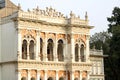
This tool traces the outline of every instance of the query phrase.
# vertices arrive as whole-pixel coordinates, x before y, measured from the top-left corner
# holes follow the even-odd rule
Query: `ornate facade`
[[[85,20],[81,19],[78,15],[78,17],[72,12],[70,12],[70,16],[69,18],[64,16],[61,12],[58,12],[54,9],[50,7],[49,9],[47,6],[46,10],[39,9],[39,7],[36,8],[32,10],[27,9],[29,10],[27,12],[23,11],[19,5],[17,11],[12,12],[12,14],[6,16],[2,16],[0,22],[0,80],[104,80],[104,72],[103,57],[102,50],[100,51],[93,50],[89,50],[89,44],[90,32],[89,32],[93,27],[88,24],[88,17],[86,12],[85,16]]]

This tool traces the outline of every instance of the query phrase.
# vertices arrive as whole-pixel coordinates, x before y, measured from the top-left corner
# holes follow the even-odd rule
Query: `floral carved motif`
[[[27,35],[28,36],[32,36],[35,40],[36,36],[36,31],[34,30],[30,30],[25,29],[21,30],[22,37],[25,37]]]
[[[66,72],[64,71],[60,71],[58,72],[59,78],[61,77],[65,77],[66,76]]]
[[[22,78],[23,77],[27,77],[27,70],[22,70],[21,73]]]
[[[61,38],[65,39],[65,34],[57,34],[57,39],[61,39]]]
[[[74,78],[79,78],[80,72],[79,71],[75,71],[74,75],[76,77]]]
[[[40,35],[43,40],[45,37],[45,33],[43,32],[41,32]]]
[[[56,75],[55,71],[49,71],[47,72],[48,76],[53,77],[57,76]]]
[[[31,70],[30,73],[31,73],[31,77],[37,78],[36,77],[36,71],[35,70]]]
[[[55,34],[53,33],[48,33],[47,36],[49,38],[55,39]]]

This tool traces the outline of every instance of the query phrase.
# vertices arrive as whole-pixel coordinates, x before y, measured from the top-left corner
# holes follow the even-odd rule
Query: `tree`
[[[114,71],[113,71],[116,76],[110,76],[112,77],[116,77],[116,79],[111,79],[114,80],[120,80],[120,68],[119,70],[120,62],[120,8],[119,7],[115,7],[113,11],[112,12],[112,16],[108,18],[107,19],[109,23],[108,27],[109,25],[108,32],[112,34],[111,40],[110,43],[110,50],[109,57],[110,55],[109,59],[111,63],[111,64],[114,68]]]

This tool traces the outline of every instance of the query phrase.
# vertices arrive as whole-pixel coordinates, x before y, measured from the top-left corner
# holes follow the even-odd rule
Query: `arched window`
[[[78,51],[79,47],[77,43],[75,46],[75,61],[78,62],[79,60]]]
[[[21,80],[27,80],[26,77],[22,77]]]
[[[40,39],[40,56],[42,62],[43,60],[43,41],[41,37]]]
[[[25,40],[23,40],[22,49],[22,59],[27,59],[27,41]]]
[[[52,79],[54,78],[50,77],[46,80],[54,80]]]
[[[53,57],[53,40],[51,39],[48,40],[47,51],[47,55],[48,61],[53,61],[54,60]]]
[[[29,53],[30,59],[34,59],[34,41],[32,39],[30,42],[29,49]]]
[[[80,80],[77,78],[73,79],[76,80]]]
[[[59,80],[65,80],[64,77],[60,77]]]
[[[63,42],[64,41],[60,40],[58,42],[57,54],[58,52],[58,61],[64,61],[64,57],[63,50]]]
[[[84,48],[84,45],[82,43],[80,51],[81,57],[81,62],[84,62],[85,60]]]
[[[31,80],[35,80],[34,76],[33,78],[32,76]]]

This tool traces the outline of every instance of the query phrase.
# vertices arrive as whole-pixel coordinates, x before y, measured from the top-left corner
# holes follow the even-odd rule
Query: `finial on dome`
[[[88,15],[86,10],[85,17],[86,22],[88,19]]]

